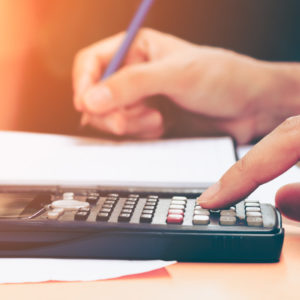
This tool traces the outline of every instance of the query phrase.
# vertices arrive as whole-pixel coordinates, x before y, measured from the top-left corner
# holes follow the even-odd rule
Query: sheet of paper
[[[0,132],[0,184],[75,184],[120,185],[153,186],[157,187],[164,186],[198,187],[205,183],[212,183],[218,180],[222,173],[234,163],[235,159],[231,138],[205,138],[143,142],[114,143],[95,139],[54,135],[13,132]]]
[[[103,260],[81,259],[76,260],[72,259],[30,259],[20,258],[18,259],[0,259],[0,283],[12,283],[33,282],[56,281],[89,281],[115,278],[123,276],[147,272],[165,267],[172,264],[177,263],[174,261],[162,261],[158,260],[140,261],[110,260]]]

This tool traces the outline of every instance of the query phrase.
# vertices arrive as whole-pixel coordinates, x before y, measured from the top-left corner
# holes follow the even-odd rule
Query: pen
[[[101,78],[102,81],[107,78],[115,72],[119,68],[125,57],[136,35],[147,15],[154,1],[155,0],[142,0],[140,5],[131,22],[128,28],[124,39],[120,47],[117,51],[112,59],[109,64]],[[83,127],[87,120],[86,121],[87,116],[84,114],[81,120],[81,125],[82,123]]]

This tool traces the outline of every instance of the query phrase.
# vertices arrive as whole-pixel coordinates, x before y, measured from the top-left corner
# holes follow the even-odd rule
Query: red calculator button
[[[168,212],[169,215],[174,215],[172,214],[179,215],[184,215],[184,211],[180,209],[170,209]]]
[[[181,224],[183,221],[183,216],[178,214],[169,214],[167,217],[167,223],[170,224]]]

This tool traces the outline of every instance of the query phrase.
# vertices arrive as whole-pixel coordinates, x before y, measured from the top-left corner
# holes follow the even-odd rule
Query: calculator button
[[[183,196],[173,196],[172,199],[175,200],[187,200],[187,197]]]
[[[247,207],[245,208],[246,212],[260,212],[261,211],[260,207]]]
[[[136,205],[136,202],[132,201],[127,201],[126,200],[125,205]]]
[[[87,202],[80,201],[76,200],[56,200],[51,203],[51,207],[54,208],[62,208],[66,211],[76,211],[81,208],[85,207],[89,207],[89,203]]]
[[[222,210],[220,214],[222,216],[236,216],[236,212],[232,210]]]
[[[81,221],[86,220],[89,214],[88,212],[82,211],[78,211],[75,215],[74,219],[76,220],[80,220]]]
[[[203,209],[198,209],[194,210],[194,215],[204,215],[209,216],[210,214],[209,210]]]
[[[130,220],[131,216],[131,214],[127,213],[121,213],[118,218],[118,221],[124,222],[128,222]]]
[[[206,215],[194,215],[193,220],[193,224],[196,225],[205,225],[209,224],[209,217]]]
[[[51,220],[55,220],[59,218],[64,212],[64,209],[60,208],[55,208],[57,209],[53,209],[49,211],[48,210],[47,217],[47,218]]]
[[[153,200],[149,199],[150,200],[147,200],[145,205],[157,205],[158,201],[157,200]]]
[[[124,214],[128,213],[126,214],[132,214],[132,209],[125,209],[123,208],[121,213],[126,213]]]
[[[256,226],[258,227],[263,225],[263,221],[262,217],[247,217],[246,219],[248,226]]]
[[[127,205],[127,204],[123,206],[123,209],[134,209],[135,206],[133,205]]]
[[[160,198],[156,195],[150,195],[146,198],[151,199],[159,200],[157,199]]]
[[[137,194],[129,194],[128,197],[131,198],[139,198],[139,195]]]
[[[175,214],[171,214],[167,216],[167,223],[170,224],[181,224],[183,221],[183,216],[181,215]]]
[[[244,202],[247,203],[259,203],[259,201],[257,200],[249,199],[245,199]]]
[[[148,209],[153,210],[155,209],[155,206],[153,205],[146,205],[145,204],[144,209]]]
[[[77,211],[85,212],[89,214],[90,212],[90,208],[88,207],[84,207],[86,208],[81,208]]]
[[[210,213],[215,214],[219,214],[221,210],[216,209],[218,210],[211,209],[210,211],[209,209]]]
[[[125,200],[130,201],[137,202],[138,200],[138,198],[128,198]]]
[[[108,197],[107,196],[106,201],[117,201],[118,199],[118,197]]]
[[[98,197],[90,196],[88,197],[87,197],[86,201],[92,205],[95,205],[98,201],[99,198]]]
[[[75,195],[73,192],[66,192],[64,193],[63,194],[63,199],[66,200],[73,200]]]
[[[102,206],[102,208],[108,208],[112,209],[114,206],[115,205],[111,204],[104,203]]]
[[[246,212],[246,216],[249,217],[262,217],[262,216],[261,212]]]
[[[235,225],[236,223],[236,217],[232,216],[221,216],[220,219],[220,224],[223,225]]]
[[[109,208],[101,208],[100,212],[107,213],[111,213],[112,210]]]
[[[107,204],[111,204],[115,205],[117,202],[117,200],[105,200],[104,204],[105,203]]]
[[[184,215],[184,211],[179,209],[170,209],[168,212],[168,214],[175,214]]]
[[[236,207],[234,206],[233,206],[228,209],[235,211],[236,211]]]
[[[186,205],[186,201],[180,200],[172,200],[171,203],[173,205]]]
[[[201,209],[203,208],[199,205],[195,205],[194,209],[196,210],[197,209]]]
[[[151,210],[143,209],[142,213],[145,214],[153,214],[154,210]]]
[[[152,214],[142,214],[140,218],[140,222],[143,223],[150,223],[152,220],[152,216],[153,218]]]
[[[106,196],[108,197],[112,197],[117,198],[119,197],[119,194],[115,193],[110,193]]]
[[[245,207],[260,207],[260,205],[257,201],[257,203],[253,202],[246,202],[245,205]]]
[[[100,194],[96,192],[92,192],[87,195],[93,197],[98,197],[99,199],[100,195]]]
[[[173,204],[175,205],[171,204],[169,207],[169,209],[180,209],[184,210],[185,209],[185,205],[177,205]]]
[[[98,221],[106,221],[108,220],[110,215],[108,214],[110,213],[103,212],[99,212],[96,219]]]

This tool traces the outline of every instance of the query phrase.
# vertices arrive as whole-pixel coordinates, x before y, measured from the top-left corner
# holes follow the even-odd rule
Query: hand
[[[99,82],[101,75],[124,38],[124,32],[95,44],[81,51],[77,56],[74,64],[73,77],[75,108],[84,113],[83,124],[88,124],[100,130],[122,136],[130,136],[140,138],[158,138],[170,131],[185,127],[185,133],[190,131],[196,134],[212,135],[221,133],[233,136],[240,143],[245,143],[255,137],[264,135],[286,118],[281,107],[282,103],[277,100],[280,95],[273,82],[274,70],[269,63],[256,60],[227,50],[215,48],[198,46],[169,35],[148,29],[142,29],[133,44],[121,69],[105,81]],[[182,118],[179,113],[168,113],[171,120],[167,121],[161,111],[147,105],[146,99],[154,95],[162,95],[170,99],[180,111],[186,115]]]
[[[198,202],[202,207],[212,209],[228,207],[246,197],[260,185],[274,178],[284,172],[296,163],[300,158],[300,116],[296,116],[288,119],[257,144],[241,159],[228,170],[223,176],[218,183],[212,186],[200,196]],[[283,214],[292,219],[300,221],[300,183],[293,183],[283,187],[276,193],[276,205]]]

